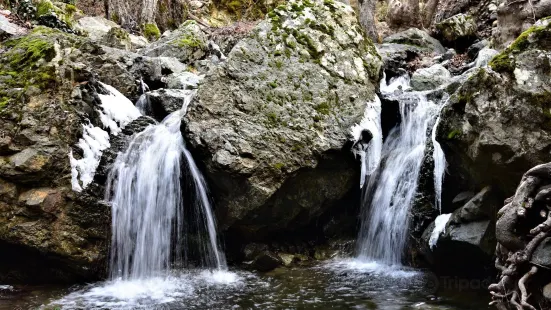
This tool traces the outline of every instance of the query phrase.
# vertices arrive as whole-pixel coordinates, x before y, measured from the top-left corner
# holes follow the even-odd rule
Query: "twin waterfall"
[[[434,174],[436,198],[435,204],[439,207],[442,184],[445,167],[445,158],[440,146],[435,139],[436,119],[441,109],[439,105],[427,100],[426,94],[422,92],[402,92],[409,87],[409,77],[399,77],[391,80],[388,86],[385,79],[381,82],[381,94],[399,102],[399,108],[401,123],[390,132],[382,148],[378,167],[372,172],[364,189],[362,204],[361,227],[357,243],[359,259],[364,260],[376,261],[388,265],[400,265],[408,236],[409,212],[417,191],[417,185],[422,164],[426,155],[427,143],[430,136],[434,149],[433,155],[435,166]],[[374,159],[364,158],[368,163]],[[380,143],[374,141],[375,146]],[[364,180],[362,175],[362,185]]]
[[[227,268],[224,255],[219,246],[215,223],[208,197],[205,181],[187,149],[180,131],[181,120],[196,90],[186,90],[186,99],[181,109],[167,116],[161,123],[149,126],[143,131],[134,135],[126,150],[119,154],[110,172],[106,192],[106,199],[112,203],[112,226],[111,279],[138,279],[166,275],[172,266],[181,266],[190,262],[187,253],[193,253],[200,266],[222,270]],[[435,205],[440,209],[440,198],[445,167],[445,156],[435,138],[439,112],[445,103],[440,105],[428,100],[424,92],[404,92],[409,86],[409,78],[397,77],[387,84],[384,78],[381,84],[381,94],[398,102],[401,122],[390,132],[383,145],[381,125],[381,102],[377,99],[367,107],[363,121],[352,129],[352,133],[359,142],[364,130],[372,134],[371,142],[366,145],[359,145],[356,150],[362,161],[362,178],[360,186],[364,187],[361,231],[357,242],[359,258],[391,265],[400,265],[407,240],[409,211],[417,192],[417,185],[429,140],[433,146],[435,194]]]
[[[141,132],[133,136],[126,150],[119,154],[110,172],[106,192],[106,198],[112,205],[111,278],[124,280],[139,279],[166,275],[171,267],[185,264],[188,260],[187,254],[193,246],[198,254],[200,266],[219,269],[226,269],[225,257],[218,244],[215,221],[212,213],[205,182],[186,146],[180,131],[181,120],[196,90],[185,90],[185,101],[181,109],[167,116],[161,123],[149,126]],[[185,188],[189,189],[183,194]]]

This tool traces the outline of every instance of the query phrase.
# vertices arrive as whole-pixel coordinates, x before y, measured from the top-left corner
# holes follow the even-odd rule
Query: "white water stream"
[[[381,94],[392,96],[399,102],[401,123],[392,130],[383,145],[381,159],[377,169],[369,179],[364,192],[361,230],[357,241],[358,257],[361,261],[374,261],[389,265],[401,265],[403,254],[407,240],[407,235],[409,224],[409,211],[417,192],[418,181],[425,154],[426,147],[430,134],[434,147],[436,202],[440,207],[441,184],[445,167],[445,157],[437,141],[436,143],[434,124],[440,110],[439,105],[427,99],[426,93],[420,92],[403,92],[409,88],[409,80],[408,76],[392,79],[388,85],[384,78],[381,84]]]

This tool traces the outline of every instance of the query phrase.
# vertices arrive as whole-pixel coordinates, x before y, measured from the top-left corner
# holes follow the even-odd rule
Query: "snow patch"
[[[367,102],[363,117],[360,123],[352,126],[351,131],[352,138],[355,143],[354,152],[355,154],[360,156],[361,160],[361,173],[360,188],[363,188],[367,176],[372,174],[377,167],[381,158],[383,139],[381,124],[381,102],[378,96],[376,94],[372,102]],[[368,131],[372,134],[372,138],[368,144],[362,143],[362,131]]]
[[[125,126],[134,120],[138,118],[141,114],[131,101],[113,87],[109,85],[99,82],[103,87],[111,93],[107,95],[98,94],[101,101],[101,107],[103,111],[97,110],[100,115],[100,119],[104,126],[110,130],[113,135],[118,135]]]
[[[431,250],[436,246],[439,238],[442,233],[445,233],[445,230],[446,226],[450,219],[452,214],[450,213],[448,214],[443,214],[438,216],[435,220],[435,226],[431,234],[429,241],[429,246]]]
[[[83,126],[83,136],[76,145],[82,150],[83,154],[81,159],[75,159],[71,150],[69,154],[71,169],[71,181],[73,190],[79,192],[92,182],[96,170],[102,155],[102,151],[106,149],[110,146],[108,133],[102,129],[89,124]]]
[[[104,150],[110,147],[109,137],[109,133],[102,128],[94,126],[90,123],[83,126],[83,134],[77,145],[82,151],[82,158],[75,159],[71,150],[69,154],[69,158],[71,167],[71,182],[73,190],[79,192],[91,183]],[[101,102],[100,107],[97,111],[104,128],[108,129],[111,134],[118,135],[125,126],[134,120],[138,118],[141,114],[131,101],[113,87],[109,85],[99,82],[109,93],[108,95],[98,94]]]

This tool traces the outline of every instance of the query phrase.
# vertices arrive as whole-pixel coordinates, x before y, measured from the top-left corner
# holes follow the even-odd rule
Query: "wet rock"
[[[470,59],[476,59],[480,51],[485,48],[489,45],[489,42],[487,40],[483,39],[471,45],[467,50],[467,55],[468,55]]]
[[[411,80],[411,85],[414,90],[429,90],[437,88],[446,84],[451,78],[451,74],[445,67],[440,64],[436,64],[428,68],[418,70],[413,73]]]
[[[546,285],[545,285],[543,289],[543,293],[544,297],[548,299],[549,300],[551,300],[551,282]]]
[[[440,235],[435,247],[431,250],[428,244],[435,226],[431,224],[422,235],[423,244],[422,255],[436,268],[444,272],[466,272],[470,275],[478,276],[477,272],[484,273],[487,266],[489,266],[496,246],[495,231],[495,214],[499,205],[496,194],[490,187],[486,187],[470,200],[462,207],[453,212],[444,230]]]
[[[551,238],[546,238],[540,243],[534,252],[531,259],[531,262],[535,264],[543,266],[549,268],[551,268]]]
[[[278,255],[280,259],[282,262],[283,266],[287,266],[285,267],[291,266],[296,259],[295,255],[284,253],[278,253]]]
[[[378,82],[381,62],[373,44],[364,38],[352,10],[341,3],[316,0],[304,8],[304,12],[300,14],[294,11],[291,4],[278,8],[232,49],[225,63],[211,71],[200,84],[196,99],[190,106],[185,119],[184,134],[196,157],[205,167],[216,201],[219,222],[228,233],[240,236],[240,240],[261,239],[280,232],[291,232],[307,226],[327,210],[335,206],[358,181],[357,165],[346,150],[349,128],[362,119],[367,102],[374,100],[374,83]]]
[[[170,114],[181,109],[187,97],[188,91],[184,90],[176,89],[161,89],[146,93],[146,94],[153,117],[157,120],[160,121]]]
[[[442,120],[437,130],[438,138],[446,154],[446,158],[462,177],[473,184],[491,184],[508,195],[512,195],[523,173],[535,165],[551,161],[549,153],[551,130],[548,125],[549,119],[548,111],[549,93],[551,71],[548,59],[541,55],[551,55],[550,47],[547,43],[551,25],[531,28],[509,48],[505,50],[492,59],[489,64],[492,70],[474,69],[470,78],[463,81],[442,112]]]
[[[434,54],[443,54],[446,50],[438,40],[432,37],[426,32],[422,30],[415,28],[410,28],[408,30],[394,34],[383,39],[383,43],[387,43],[402,44],[417,47],[430,52]]]
[[[255,257],[251,265],[253,269],[261,272],[265,272],[270,271],[274,269],[283,265],[284,264],[278,255],[272,252],[268,251],[263,251]]]
[[[243,250],[244,259],[247,260],[252,260],[258,255],[263,252],[268,251],[268,247],[266,244],[256,243],[250,243],[245,246]]]
[[[468,191],[466,192],[462,192],[455,196],[453,200],[452,201],[452,206],[454,210],[459,208],[462,206],[475,196],[475,193]]]
[[[473,17],[469,15],[463,14],[457,14],[436,24],[436,28],[438,29],[439,33],[443,38],[446,42],[451,43],[457,44],[467,42],[476,38],[476,34],[477,26]]]

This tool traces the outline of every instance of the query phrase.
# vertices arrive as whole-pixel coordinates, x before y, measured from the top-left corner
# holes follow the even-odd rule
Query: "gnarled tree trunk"
[[[376,4],[377,0],[359,0],[359,21],[362,27],[363,27],[367,34],[372,40],[377,41],[378,37],[375,20],[375,16]]]

